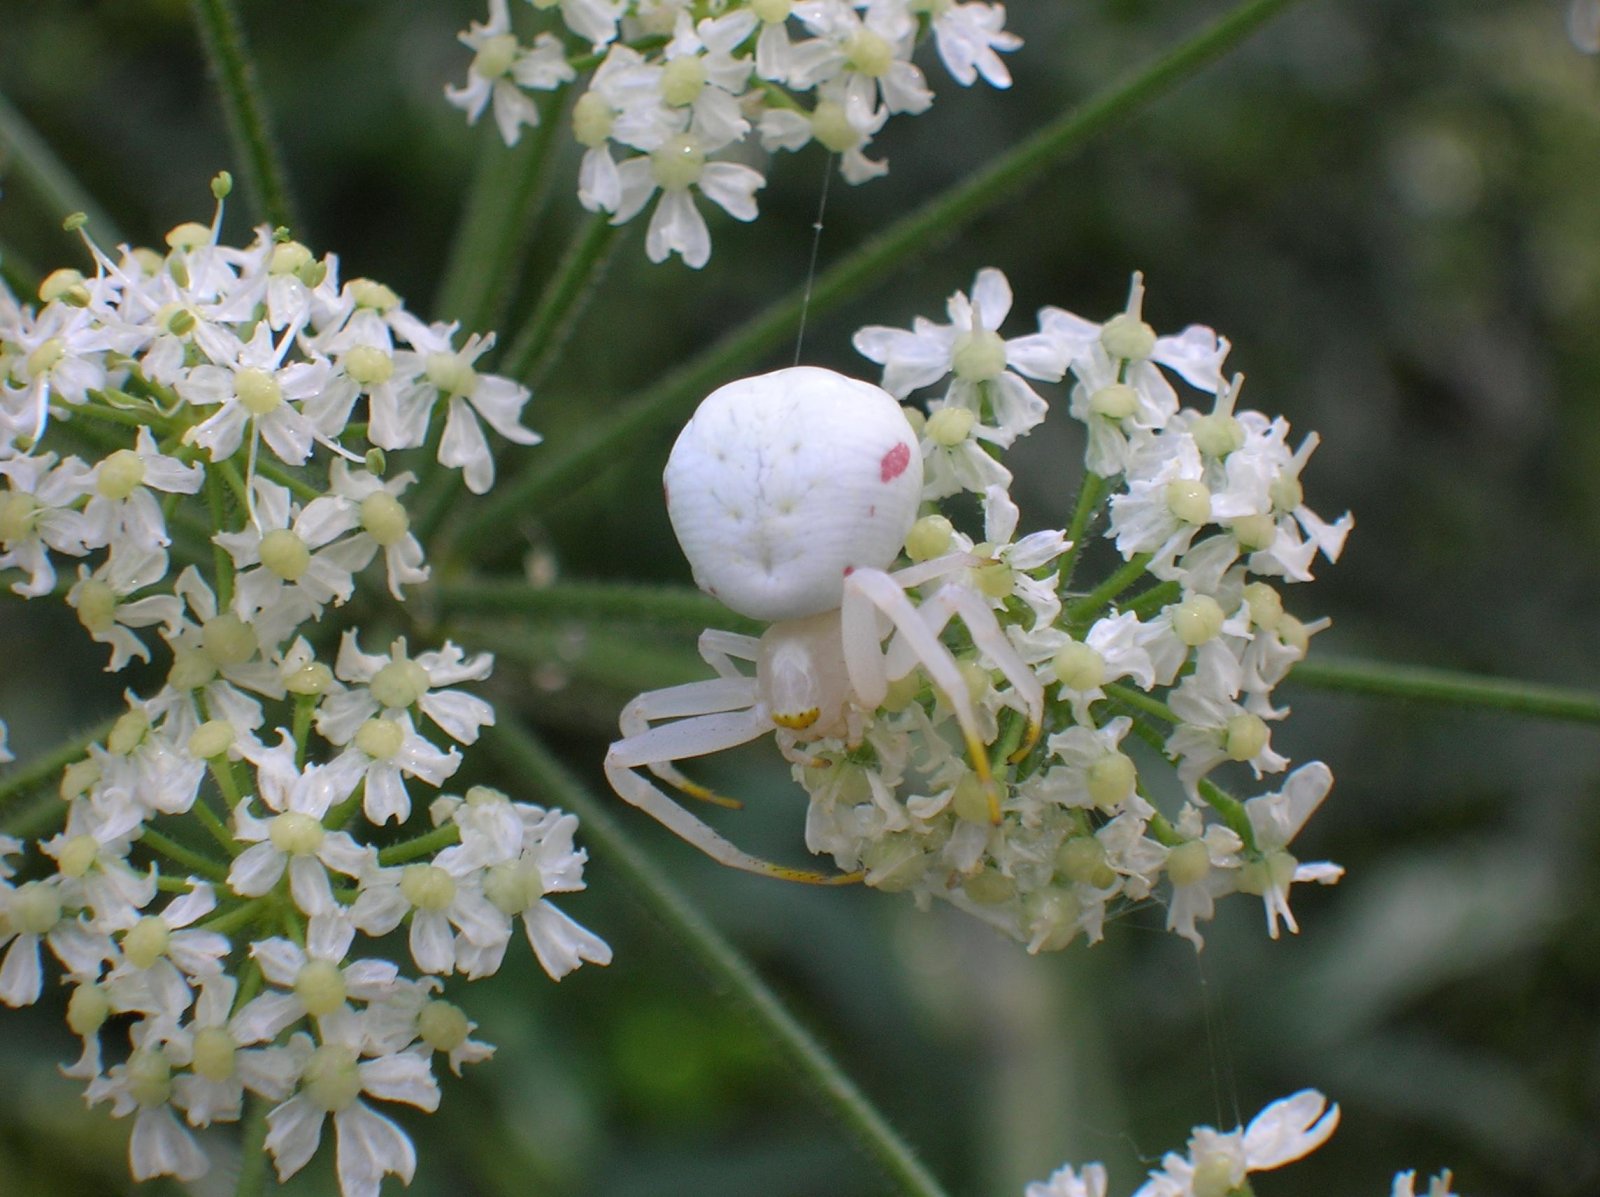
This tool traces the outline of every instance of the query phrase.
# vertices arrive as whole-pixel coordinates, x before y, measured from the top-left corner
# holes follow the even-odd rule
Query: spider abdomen
[[[795,367],[730,383],[705,398],[675,444],[664,475],[669,515],[698,585],[737,612],[761,620],[788,620],[839,607],[845,577],[855,568],[886,568],[894,561],[915,518],[922,491],[922,465],[916,437],[894,397],[876,386],[816,367]]]

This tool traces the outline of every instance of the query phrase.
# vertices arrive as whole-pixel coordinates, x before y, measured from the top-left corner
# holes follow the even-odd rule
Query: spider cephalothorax
[[[988,783],[987,752],[962,672],[938,635],[956,615],[1029,708],[1030,730],[1036,734],[1043,700],[1039,684],[1005,638],[987,604],[965,587],[940,586],[919,607],[905,594],[977,563],[963,553],[890,571],[917,516],[922,490],[922,461],[916,435],[895,399],[876,386],[815,367],[795,367],[730,383],[706,397],[675,443],[664,477],[669,515],[698,585],[738,613],[772,623],[760,639],[709,629],[699,647],[718,678],[641,694],[625,708],[605,766],[616,791],[718,860],[734,867],[795,880],[849,880],[775,865],[740,851],[634,770],[642,767],[691,795],[707,795],[674,768],[672,762],[721,750],[771,731],[790,760],[809,761],[796,745],[830,737],[856,744],[894,679],[920,665],[956,713],[974,770]],[[736,660],[753,663],[754,676],[741,672]]]

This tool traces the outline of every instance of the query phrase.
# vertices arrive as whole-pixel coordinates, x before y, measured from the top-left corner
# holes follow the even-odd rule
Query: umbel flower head
[[[606,943],[558,908],[558,897],[584,888],[576,817],[484,786],[441,793],[496,712],[467,688],[490,676],[493,660],[450,643],[413,648],[403,636],[378,649],[349,627],[329,660],[316,625],[364,590],[399,600],[430,571],[405,506],[415,474],[391,470],[390,456],[430,450],[479,494],[494,482],[493,458],[481,422],[516,444],[539,439],[520,423],[528,389],[477,368],[493,338],[458,339],[456,326],[424,323],[381,282],[339,279],[338,262],[265,227],[242,249],[220,242],[222,176],[215,219],[172,229],[163,250],[89,245],[94,274],[57,270],[27,305],[0,287],[0,568],[24,599],[62,594],[116,671],[147,661],[158,680],[59,776],[60,830],[36,843],[0,836],[0,1002],[28,1006],[54,981],[68,987],[67,1022],[82,1048],[66,1071],[117,1118],[131,1116],[131,1175],[198,1178],[211,1163],[200,1128],[239,1120],[250,1103],[266,1109],[266,1148],[283,1178],[306,1165],[330,1123],[343,1197],[372,1197],[387,1173],[411,1179],[416,1153],[385,1105],[437,1108],[436,1056],[454,1072],[493,1053],[455,998],[459,985],[497,972],[518,931],[552,980],[612,955]],[[396,960],[384,936],[405,929]],[[0,763],[13,759],[0,721]]]
[[[839,157],[839,172],[853,185],[887,173],[887,162],[866,156],[873,139],[893,114],[925,112],[934,98],[912,56],[919,42],[930,42],[949,74],[963,87],[982,79],[995,88],[1009,88],[1012,78],[999,54],[1020,48],[1021,39],[1005,30],[1002,4],[942,0],[736,0],[709,7],[653,0],[564,0],[532,6],[554,12],[530,43],[517,34],[507,0],[490,0],[488,21],[471,25],[458,39],[474,53],[464,85],[447,87],[446,98],[475,122],[489,108],[508,147],[541,118],[532,95],[569,86],[580,66],[598,61],[572,108],[572,133],[585,149],[576,190],[582,206],[622,225],[654,204],[646,239],[647,255],[657,263],[676,253],[689,267],[702,268],[710,256],[710,233],[695,197],[704,198],[742,222],[757,218],[755,194],[767,181],[755,164],[764,154],[799,150],[813,141]]]
[[[946,304],[947,320],[860,329],[855,347],[883,369],[882,388],[805,367],[732,383],[707,399],[680,437],[667,470],[668,509],[700,586],[742,615],[771,624],[760,639],[710,630],[701,646],[718,679],[640,696],[625,712],[607,772],[618,793],[728,865],[791,879],[865,884],[960,906],[1036,952],[1101,938],[1108,915],[1155,898],[1166,906],[1166,927],[1202,947],[1201,925],[1232,892],[1260,897],[1269,934],[1298,930],[1289,895],[1295,883],[1337,881],[1338,865],[1300,862],[1290,848],[1334,780],[1321,761],[1295,767],[1273,744],[1273,727],[1289,714],[1272,696],[1326,620],[1305,622],[1286,611],[1284,591],[1339,555],[1352,519],[1325,522],[1306,505],[1301,479],[1317,436],[1291,441],[1288,421],[1241,407],[1242,377],[1223,374],[1229,342],[1201,325],[1162,337],[1143,320],[1144,282],[1135,275],[1126,309],[1100,324],[1047,306],[1031,329],[1005,334],[1013,293],[999,270],[987,269]],[[772,732],[809,799],[805,845],[836,863],[837,874],[790,868],[749,856],[673,801],[641,771],[695,794],[674,762]],[[1071,526],[1024,533],[1002,452],[1045,420],[1054,405],[1087,427],[1086,465]],[[1087,578],[1101,531],[1108,573]],[[1264,790],[1241,800],[1222,785]]]

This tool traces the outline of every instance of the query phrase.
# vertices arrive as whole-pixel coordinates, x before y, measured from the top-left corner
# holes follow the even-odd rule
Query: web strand
[[[800,366],[808,316],[817,270],[821,239],[824,227],[824,216],[828,198],[830,181],[839,155],[831,153],[826,156],[816,217],[813,223],[813,237],[800,314],[793,365]]]

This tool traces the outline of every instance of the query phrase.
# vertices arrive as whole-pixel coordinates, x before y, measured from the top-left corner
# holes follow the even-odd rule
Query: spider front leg
[[[740,672],[733,662],[739,660],[755,663],[760,652],[760,642],[758,638],[717,629],[707,629],[699,636],[698,651],[703,660],[713,668],[720,677],[732,678],[749,676]]]
[[[875,710],[886,698],[889,676],[877,619],[879,611],[888,618],[901,640],[949,701],[965,740],[969,761],[988,794],[991,822],[998,823],[1001,817],[999,800],[970,693],[952,654],[905,594],[899,582],[882,570],[858,569],[845,578],[841,611],[842,642],[852,687],[863,710]]]
[[[625,706],[619,716],[619,727],[624,737],[635,737],[647,731],[653,721],[747,709],[755,704],[757,696],[756,680],[734,672],[717,678],[651,691],[638,695]],[[742,802],[725,797],[694,781],[666,762],[645,762],[651,772],[691,797],[730,809],[741,809]]]
[[[614,792],[717,861],[733,868],[785,880],[826,885],[854,883],[862,878],[860,873],[832,875],[782,866],[745,853],[656,787],[649,779],[634,771],[638,768],[671,769],[670,762],[711,753],[756,739],[773,727],[762,706],[756,704],[745,709],[692,713],[675,722],[652,727],[611,744],[603,766]],[[658,696],[677,694],[671,701],[686,699],[682,692],[696,686],[708,686],[732,679],[718,679],[653,693]]]

